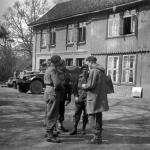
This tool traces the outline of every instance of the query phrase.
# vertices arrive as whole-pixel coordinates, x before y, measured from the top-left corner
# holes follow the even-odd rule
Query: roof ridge
[[[31,26],[43,24],[45,23],[58,21],[66,19],[83,15],[90,13],[93,13],[102,11],[110,9],[114,6],[118,6],[120,7],[122,5],[129,5],[129,4],[141,2],[147,1],[149,0],[68,0],[67,1],[60,3],[57,4],[44,15],[36,21],[30,24]]]

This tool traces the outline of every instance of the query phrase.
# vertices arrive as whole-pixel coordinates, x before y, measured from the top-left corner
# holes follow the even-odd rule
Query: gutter
[[[93,14],[96,13],[101,12],[112,9],[116,6],[117,7],[122,7],[128,5],[135,4],[136,3],[143,2],[143,0],[138,0],[136,1],[127,3],[119,5],[117,5],[103,9],[91,12],[84,13],[71,16],[62,18],[61,19],[57,19],[52,21],[42,22],[34,25],[30,25],[30,24],[27,26],[33,26],[31,27],[38,26],[44,24],[56,22],[68,19],[81,16],[89,14]]]
[[[127,54],[137,54],[141,53],[139,54],[144,53],[145,54],[146,53],[150,53],[150,51],[148,50],[137,50],[139,51],[135,51],[121,52],[112,52],[98,53],[92,53],[90,54],[94,56],[107,55],[114,55]]]

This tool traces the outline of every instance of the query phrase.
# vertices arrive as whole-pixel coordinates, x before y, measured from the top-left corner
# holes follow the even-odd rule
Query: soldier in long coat
[[[91,56],[86,59],[88,65],[90,69],[90,71],[88,79],[87,84],[83,84],[82,87],[84,89],[87,91],[87,112],[89,116],[89,124],[93,134],[94,134],[94,138],[89,141],[88,142],[88,143],[93,144],[101,144],[102,142],[102,112],[110,110],[109,109],[107,97],[106,88],[106,78],[105,71],[100,65],[96,64],[97,59],[93,56]]]
[[[59,112],[59,108],[61,88],[61,82],[58,76],[57,66],[60,64],[60,60],[61,60],[60,56],[56,55],[55,55],[51,57],[51,63],[49,67],[47,69],[45,73],[44,79],[45,85],[46,83],[46,88],[44,94],[44,98],[47,106],[46,109],[47,114],[46,115],[46,124],[47,140],[48,142],[59,143],[60,141],[55,137],[53,132],[56,125],[57,120],[58,118]]]

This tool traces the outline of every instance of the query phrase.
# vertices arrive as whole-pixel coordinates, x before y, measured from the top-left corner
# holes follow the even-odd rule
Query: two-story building
[[[81,66],[87,56],[92,55],[97,57],[99,63],[106,68],[107,74],[111,75],[115,88],[115,92],[123,96],[131,96],[132,87],[143,87],[143,97],[150,97],[150,25],[150,0],[74,0],[58,4],[38,20],[30,24],[33,28],[34,32],[33,47],[33,70],[38,70],[41,63],[55,54],[59,54],[65,60],[67,65],[77,65]]]

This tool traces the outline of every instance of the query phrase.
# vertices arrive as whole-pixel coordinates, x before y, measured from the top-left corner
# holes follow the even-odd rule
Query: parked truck
[[[19,91],[25,93],[29,91],[33,94],[39,94],[43,92],[43,88],[45,87],[44,80],[44,73],[40,72],[33,72],[29,71],[31,72],[22,72],[17,80],[17,87]],[[76,66],[67,66],[66,69],[66,73],[68,73],[69,74],[71,83],[74,88],[75,85],[73,84],[76,84],[77,79],[80,72],[80,68]]]
[[[25,93],[29,91],[33,94],[38,94],[42,93],[44,86],[44,73],[38,72],[29,72],[25,73],[22,73],[18,79],[17,80],[17,87],[19,91]]]

